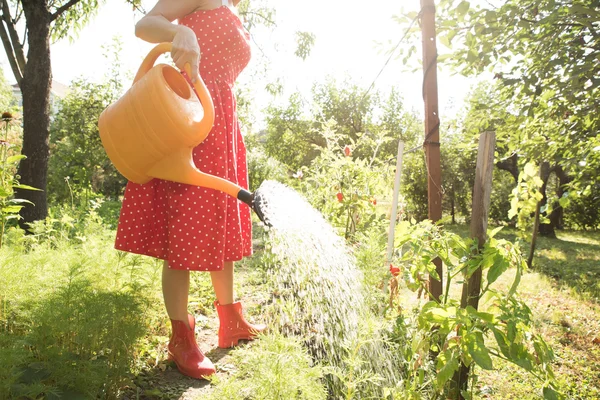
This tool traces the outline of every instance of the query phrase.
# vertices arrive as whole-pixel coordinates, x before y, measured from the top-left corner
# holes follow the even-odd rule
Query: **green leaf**
[[[543,389],[543,395],[545,400],[559,400],[563,398],[563,396],[562,396],[552,388],[546,385]]]
[[[457,14],[461,17],[465,15],[468,11],[470,7],[470,3],[467,1],[462,1],[456,8],[456,10]]]
[[[436,382],[438,387],[443,387],[452,377],[459,367],[458,358],[456,352],[451,350],[446,350],[438,356],[437,361],[437,367],[438,371],[436,377]]]
[[[14,155],[7,158],[6,161],[9,164],[11,164],[26,158],[26,156],[24,155]]]
[[[494,323],[496,318],[494,314],[482,312],[475,312],[474,314],[479,318],[485,322],[490,323]]]
[[[563,194],[563,196],[557,201],[559,201],[559,205],[564,208],[567,207],[570,202],[570,198],[569,197],[568,192],[567,192]]]
[[[537,176],[537,169],[534,163],[530,162],[525,165],[524,172],[526,176],[531,176],[529,177]]]
[[[30,201],[25,199],[11,199],[10,198],[9,203],[16,204],[21,204],[25,203],[33,205],[35,204]]]
[[[1,211],[2,211],[3,214],[15,214],[19,212],[23,207],[24,206],[20,206],[14,205],[16,206],[7,206],[3,207]]]
[[[494,258],[494,262],[492,266],[488,271],[487,278],[489,284],[491,284],[497,280],[508,268],[509,264],[507,260],[500,254],[496,254]]]
[[[15,188],[29,190],[42,191],[42,190],[31,186],[22,184],[12,186]]]
[[[489,370],[493,370],[493,363],[488,350],[485,345],[482,333],[476,332],[475,334],[471,334],[467,336],[470,339],[467,341],[468,351],[471,356],[477,365],[484,369]]]
[[[499,226],[491,231],[488,235],[489,238],[494,238],[496,234],[502,230],[503,228],[503,226]]]
[[[447,311],[446,310],[442,308],[437,307],[427,310],[426,315],[427,318],[432,321],[438,323],[443,322],[447,319],[449,315]]]
[[[501,352],[505,357],[509,358],[510,356],[510,350],[509,346],[508,341],[505,334],[501,331],[496,328],[492,327],[491,329],[493,333],[499,348]]]
[[[419,14],[415,11],[413,11],[406,14],[406,16],[411,20],[415,19],[418,15]]]

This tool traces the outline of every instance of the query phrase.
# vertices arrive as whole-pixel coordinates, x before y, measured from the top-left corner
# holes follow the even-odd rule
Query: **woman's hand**
[[[179,26],[180,28],[173,38],[171,54],[173,60],[175,64],[180,70],[185,71],[185,65],[189,64],[191,68],[191,74],[190,79],[195,83],[199,78],[199,73],[200,51],[197,38],[193,30],[184,26]]]

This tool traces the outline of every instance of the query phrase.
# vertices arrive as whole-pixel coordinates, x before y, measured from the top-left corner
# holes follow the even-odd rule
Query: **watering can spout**
[[[104,110],[99,119],[99,130],[101,139],[108,156],[119,172],[130,181],[140,184],[144,184],[155,178],[186,184],[210,188],[224,192],[249,205],[264,223],[264,215],[256,205],[253,194],[228,180],[204,173],[196,168],[192,156],[193,149],[203,141],[212,129],[214,121],[214,107],[210,93],[201,79],[195,82],[191,91],[190,84],[179,71],[165,64],[153,65],[160,55],[171,50],[171,43],[162,43],[153,48],[142,63],[132,86],[121,98]],[[186,65],[186,73],[191,76],[188,64]]]
[[[193,162],[191,148],[180,148],[159,161],[148,170],[147,174],[152,177],[179,183],[192,185],[214,189],[224,192],[231,196],[236,198],[253,207],[253,195],[239,186],[225,179],[205,173],[196,168]]]

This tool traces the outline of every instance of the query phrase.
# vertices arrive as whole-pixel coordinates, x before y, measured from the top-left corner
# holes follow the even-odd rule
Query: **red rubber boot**
[[[180,372],[185,375],[198,379],[202,379],[216,372],[214,365],[200,350],[195,339],[195,320],[192,315],[188,315],[188,319],[191,329],[186,325],[184,321],[176,320],[171,320],[172,328],[172,333],[168,347],[168,359],[175,362]]]
[[[238,345],[238,340],[253,340],[258,334],[266,329],[266,325],[261,324],[257,325],[250,324],[243,318],[242,306],[240,302],[236,302],[226,305],[220,305],[216,300],[214,304],[217,310],[220,322],[218,334],[219,339],[217,344],[221,348],[229,348]]]

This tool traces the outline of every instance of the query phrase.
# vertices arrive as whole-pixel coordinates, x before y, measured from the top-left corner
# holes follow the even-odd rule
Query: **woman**
[[[195,340],[194,329],[195,319],[187,312],[190,271],[209,271],[217,300],[215,304],[219,318],[219,347],[226,348],[237,345],[239,339],[251,339],[259,332],[265,329],[265,325],[250,325],[244,320],[240,302],[234,302],[233,284],[234,274],[234,262],[252,254],[250,210],[248,206],[226,194],[215,190],[155,179],[143,185],[128,182],[121,212],[115,247],[120,250],[152,256],[165,260],[162,275],[162,285],[165,304],[172,326],[172,334],[168,347],[169,359],[173,360],[183,374],[200,379],[216,372],[213,363],[202,354]],[[136,24],[135,31],[137,37],[151,43],[172,42],[171,55],[176,66],[183,71],[186,63],[191,64],[192,82],[202,77],[213,99],[215,108],[215,123],[209,135],[193,152],[195,164],[204,172],[227,179],[244,188],[248,188],[246,153],[236,113],[236,103],[232,88],[237,77],[250,60],[249,36],[234,11],[238,0],[177,0],[159,0],[153,9]]]

